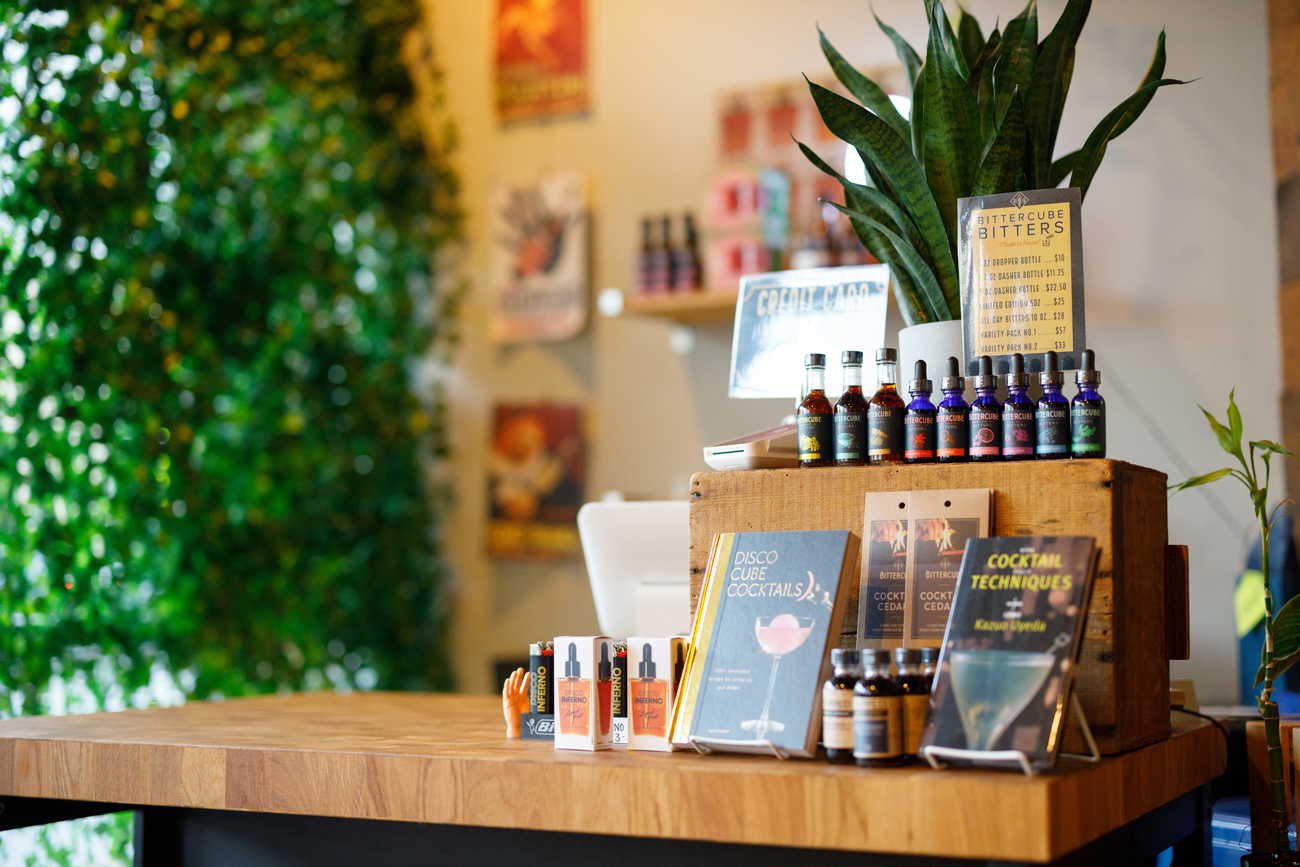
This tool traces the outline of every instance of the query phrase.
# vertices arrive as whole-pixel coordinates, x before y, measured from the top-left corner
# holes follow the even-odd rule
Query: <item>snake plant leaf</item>
[[[957,246],[957,199],[968,196],[978,163],[981,141],[979,134],[980,124],[977,102],[942,44],[943,13],[939,8],[931,25],[925,65],[922,72],[925,113],[923,119],[925,176],[941,214],[953,251]]]
[[[866,163],[875,167],[890,184],[899,204],[911,218],[927,247],[934,270],[933,278],[942,286],[942,294],[951,299],[945,318],[953,318],[960,309],[960,293],[955,260],[944,223],[933,195],[907,145],[885,122],[859,105],[817,84],[809,82],[810,91],[827,128],[841,139],[859,149]]]
[[[1027,116],[1034,148],[1031,184],[1036,188],[1046,188],[1061,115],[1068,91],[1074,62],[1076,42],[1090,12],[1091,0],[1069,0],[1051,31],[1039,47],[1031,83],[1025,90]]]
[[[1048,188],[1058,187],[1074,170],[1080,151],[1076,150],[1061,157],[1052,163],[1048,179]]]
[[[856,183],[848,179],[828,164],[817,154],[801,142],[797,142],[800,149],[808,160],[816,167],[839,182],[847,196],[851,194],[865,206],[858,206],[846,198],[846,202],[850,207],[863,212],[881,222],[891,226],[910,240],[914,247],[924,254],[925,244],[915,226],[902,208],[896,202],[880,189]],[[875,256],[883,262],[890,260]]]
[[[1155,51],[1151,63],[1145,76],[1139,87],[1140,88],[1158,80],[1163,76],[1166,62],[1165,39],[1165,32],[1162,30],[1158,37]],[[1154,96],[1153,91],[1146,99],[1134,105],[1121,119],[1111,137],[1113,140],[1127,130],[1142,112]]]
[[[976,18],[964,9],[960,7],[960,17],[958,22],[957,37],[959,50],[969,72],[968,79],[978,80],[978,72],[976,63],[986,48],[986,42]]]
[[[851,65],[833,46],[819,27],[818,31],[821,47],[837,78],[860,103],[887,122],[904,141],[910,137],[910,128],[907,122],[897,110],[887,94],[876,84]]]
[[[911,140],[913,155],[924,176],[924,88],[922,78],[924,71],[923,67],[913,84],[912,91],[912,100],[910,112]]]
[[[1027,131],[1024,104],[1018,89],[1013,93],[1011,102],[994,135],[988,140],[969,195],[976,196],[1013,191],[1017,174],[1022,165]]]
[[[1161,79],[1143,86],[1109,113],[1093,130],[1080,152],[1072,177],[1072,185],[1079,188],[1081,200],[1085,197],[1091,181],[1105,154],[1107,144],[1114,136],[1114,131],[1129,109],[1148,97],[1158,88],[1171,85],[1182,85],[1188,82],[1172,79]]]
[[[970,65],[970,74],[967,81],[969,87],[978,99],[984,77],[984,70],[1000,44],[1001,35],[999,30],[995,27],[981,51]],[[983,116],[983,106],[981,102],[981,116]]]
[[[890,263],[893,252],[892,244],[881,232],[862,222],[850,220],[850,224],[858,237],[870,254],[880,262],[886,264]],[[846,189],[845,194],[848,206],[864,213],[870,213],[872,205],[852,190]]]
[[[933,9],[938,15],[931,14],[930,19],[932,27],[936,19],[941,23],[941,45],[943,50],[952,61],[964,81],[969,77],[969,69],[960,47],[957,36],[954,32],[941,0],[931,0],[928,9]],[[929,52],[927,48],[927,62],[929,58]]]
[[[899,305],[901,315],[906,325],[924,324],[929,321],[919,305],[916,285],[905,268],[895,266],[891,264],[891,272],[895,285],[895,296]]]
[[[995,80],[996,72],[1000,58],[996,50],[985,62],[982,67],[977,96],[977,101],[981,118],[981,138],[986,141],[993,133],[997,123]]]
[[[906,72],[909,83],[916,84],[923,63],[919,56],[906,40],[891,27],[887,25],[875,14],[873,8],[872,13],[879,27],[894,45],[896,53]]]
[[[893,245],[896,256],[891,260],[891,264],[901,264],[916,282],[920,290],[916,296],[930,321],[947,321],[955,318],[930,266],[911,243],[893,231],[883,223],[862,212],[853,210],[833,202],[827,202],[853,220],[861,220],[887,237]]]
[[[1005,112],[1015,88],[1020,87],[1023,93],[1027,93],[1037,57],[1038,46],[1037,25],[1037,0],[1030,0],[1025,9],[1008,23],[1002,34],[997,54],[1000,59],[994,82],[996,96],[996,117],[1000,117]]]

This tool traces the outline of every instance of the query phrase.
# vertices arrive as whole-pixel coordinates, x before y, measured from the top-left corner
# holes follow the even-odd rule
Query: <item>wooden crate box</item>
[[[1098,459],[995,463],[696,473],[691,482],[690,532],[691,606],[694,612],[713,534],[727,532],[846,529],[862,534],[866,492],[986,487],[994,491],[994,536],[1071,535],[1095,537],[1102,553],[1088,613],[1076,689],[1101,751],[1110,755],[1169,736],[1168,659],[1186,655],[1186,556],[1175,548],[1167,552],[1167,477],[1158,471],[1118,461]],[[843,624],[844,646],[853,646],[857,617],[859,557],[849,611]],[[1072,725],[1065,744],[1068,751],[1083,746]]]

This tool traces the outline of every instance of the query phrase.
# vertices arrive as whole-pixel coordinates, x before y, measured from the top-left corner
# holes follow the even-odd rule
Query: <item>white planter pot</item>
[[[900,329],[898,337],[899,359],[899,390],[905,392],[908,382],[914,378],[914,363],[920,359],[927,363],[927,378],[933,382],[935,395],[939,394],[941,378],[946,374],[947,359],[955,356],[964,367],[963,331],[961,319],[916,325]]]

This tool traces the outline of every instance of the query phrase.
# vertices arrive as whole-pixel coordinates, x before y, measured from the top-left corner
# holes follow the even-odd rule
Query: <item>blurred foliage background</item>
[[[60,3],[0,1],[0,583],[0,715],[72,712],[299,689],[450,688],[438,529],[442,498],[434,482],[447,445],[436,371],[452,334],[455,296],[432,264],[460,231],[450,129],[422,136],[415,89],[407,65],[420,6],[407,0],[228,0]]]

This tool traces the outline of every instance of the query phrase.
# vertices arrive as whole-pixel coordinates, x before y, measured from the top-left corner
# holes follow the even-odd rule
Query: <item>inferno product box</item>
[[[599,750],[610,748],[613,742],[612,707],[614,644],[609,637],[570,637],[556,637],[554,644],[555,686],[555,745],[556,749]]]
[[[671,751],[675,748],[669,738],[672,712],[686,651],[686,641],[680,637],[634,637],[628,639],[628,712],[629,734],[628,745],[630,749],[662,751]]]
[[[616,642],[614,646],[612,690],[612,721],[613,743],[617,745],[627,745],[629,733],[628,712],[628,680],[627,675],[628,653],[626,644]]]

